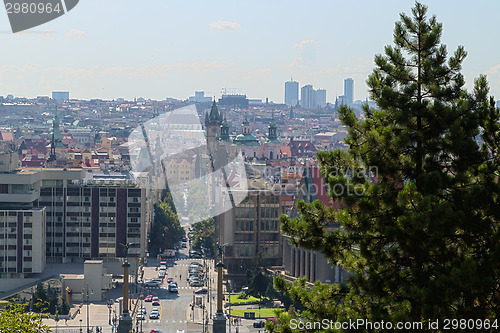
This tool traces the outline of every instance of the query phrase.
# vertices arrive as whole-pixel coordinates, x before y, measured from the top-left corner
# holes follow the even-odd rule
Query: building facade
[[[344,101],[343,99],[344,104],[350,105],[353,104],[354,98],[354,82],[352,78],[346,78],[344,81],[344,96],[343,94]]]
[[[241,286],[245,281],[246,270],[250,268],[256,257],[261,255],[263,260],[263,264],[267,266],[278,266],[282,265],[282,246],[280,234],[280,223],[279,219],[280,209],[280,195],[266,189],[249,190],[247,197],[239,204],[234,208],[225,213],[220,216],[222,244],[227,244],[224,255],[224,263],[227,270],[226,278],[231,281],[230,283]]]
[[[293,79],[289,80],[291,81],[286,81],[285,84],[285,94],[284,101],[285,99],[285,104],[291,106],[295,106],[299,100],[299,84],[297,81],[293,81]]]

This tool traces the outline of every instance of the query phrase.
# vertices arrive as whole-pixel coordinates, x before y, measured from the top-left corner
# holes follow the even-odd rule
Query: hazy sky
[[[0,95],[12,94],[27,97],[50,94],[54,90],[69,90],[72,98],[128,98],[140,97],[158,99],[169,97],[184,99],[194,94],[194,90],[204,90],[208,95],[220,97],[223,88],[244,93],[250,98],[269,99],[276,102],[283,102],[284,82],[292,77],[302,86],[308,84],[327,90],[327,101],[343,94],[343,78],[352,77],[355,83],[355,100],[367,97],[366,78],[372,71],[374,54],[382,53],[385,45],[392,44],[392,32],[401,12],[409,13],[414,4],[411,0],[352,1],[236,0],[224,1],[186,0],[81,0],[78,6],[64,16],[24,33],[12,34],[5,10],[0,10],[1,49],[0,78]],[[463,67],[468,87],[481,72],[488,75],[492,94],[500,100],[500,0],[465,1],[428,0],[429,14],[436,14],[444,29],[442,41],[451,53],[461,44],[469,51]]]

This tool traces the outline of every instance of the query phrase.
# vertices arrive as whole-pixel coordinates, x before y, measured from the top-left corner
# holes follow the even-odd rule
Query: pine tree
[[[317,284],[310,292],[299,282],[292,286],[279,279],[275,281],[278,287],[289,292],[305,306],[304,317],[314,320],[327,318],[338,321],[350,319],[365,318],[375,321],[423,321],[448,318],[469,319],[500,318],[500,204],[499,200],[500,148],[499,112],[489,98],[486,78],[482,76],[475,80],[473,92],[467,92],[460,67],[467,54],[461,45],[449,58],[445,46],[441,44],[442,25],[433,16],[428,19],[426,6],[416,2],[411,17],[402,13],[394,31],[394,46],[385,46],[385,54],[375,56],[375,68],[367,81],[371,96],[377,105],[377,109],[364,108],[365,120],[358,120],[350,109],[343,107],[338,111],[348,130],[348,151],[322,152],[318,154],[323,176],[330,189],[329,195],[343,207],[336,211],[317,202],[312,204],[298,203],[299,218],[282,217],[283,231],[290,236],[296,245],[321,252],[334,263],[341,265],[351,273],[345,286]],[[331,233],[326,231],[326,226],[333,221],[340,222],[341,228]]]

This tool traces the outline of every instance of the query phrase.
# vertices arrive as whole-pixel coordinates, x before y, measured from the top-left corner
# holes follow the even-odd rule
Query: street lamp
[[[88,283],[86,286],[86,293],[87,309],[87,333],[90,333],[89,320],[89,294]],[[90,292],[91,293],[93,294],[93,292],[91,289]]]
[[[112,301],[113,300],[109,299],[107,304],[108,308],[108,324],[111,325],[111,315],[112,305]]]

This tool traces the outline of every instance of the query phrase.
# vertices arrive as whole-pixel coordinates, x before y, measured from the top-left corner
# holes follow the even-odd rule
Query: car
[[[142,307],[138,309],[138,313],[148,314],[147,313],[146,307],[142,306],[144,307]]]
[[[136,319],[139,320],[145,320],[145,314],[141,313],[143,312],[138,312],[136,316]]]
[[[158,278],[162,278],[165,277],[166,273],[166,271],[160,270],[158,276],[160,277]]]
[[[152,329],[152,331],[151,329],[149,333],[161,333],[161,331],[157,329]]]
[[[151,295],[147,295],[145,299],[143,300],[146,302],[152,302],[152,300],[153,296]]]
[[[159,298],[155,296],[156,297],[153,297],[152,301],[152,305],[155,306],[156,306],[160,305]]]
[[[193,292],[196,294],[207,294],[208,292],[207,288],[200,288],[198,289],[197,289]]]
[[[265,321],[261,320],[257,320],[253,322],[253,327],[256,328],[261,328],[265,327]]]
[[[150,314],[149,317],[151,319],[159,319],[159,313],[158,309],[154,308],[153,309]]]
[[[161,283],[162,282],[154,281],[146,281],[144,284],[145,287],[159,287]]]
[[[203,286],[203,283],[198,280],[194,280],[190,282],[190,286],[193,287],[199,287]]]
[[[167,283],[170,283],[174,281],[175,280],[171,277],[168,277],[167,279]]]
[[[177,285],[172,283],[173,284],[170,284],[168,288],[169,292],[176,293],[178,293],[178,289]]]

